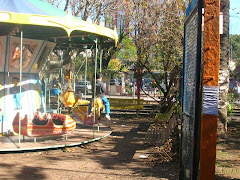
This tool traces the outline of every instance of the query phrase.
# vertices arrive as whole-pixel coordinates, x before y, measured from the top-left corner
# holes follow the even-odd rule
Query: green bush
[[[227,110],[229,115],[232,116],[234,111],[233,112],[234,106],[232,103],[228,103],[228,109]]]
[[[234,103],[237,99],[238,98],[238,94],[236,97],[236,93],[228,93],[228,106],[227,110],[229,115],[231,116],[233,114],[233,110],[235,106]]]
[[[126,91],[126,93],[129,94],[127,95],[132,94],[132,92],[131,88],[127,88]]]

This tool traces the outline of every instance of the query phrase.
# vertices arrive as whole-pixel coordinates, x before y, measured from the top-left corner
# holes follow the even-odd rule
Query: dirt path
[[[49,179],[47,180],[55,179],[69,179],[73,180],[84,179],[88,180],[115,179],[139,179],[162,179],[177,180],[179,166],[178,161],[175,161],[167,163],[155,163],[151,161],[152,155],[149,150],[149,147],[143,145],[143,143],[149,123],[147,118],[121,117],[114,117],[109,124],[114,131],[111,135],[97,142],[78,147],[45,151],[23,153],[11,154],[0,154],[0,179]],[[219,141],[217,148],[216,179],[237,179],[239,171],[239,130],[240,120],[235,120],[230,124],[228,138],[224,140]]]
[[[145,159],[140,157],[147,157],[149,152],[146,146],[143,146],[143,141],[145,137],[148,125],[146,118],[112,118],[110,124],[113,132],[109,137],[105,138],[98,142],[79,147],[38,152],[33,152],[13,154],[0,154],[0,179],[77,179],[118,179],[169,179],[176,180],[178,176],[178,164],[174,162],[166,164],[156,165],[156,166]]]
[[[240,179],[240,117],[232,117],[229,123],[228,124],[228,129],[227,138],[223,139],[219,139],[217,145],[217,149],[216,170],[216,179],[218,180],[233,179]]]

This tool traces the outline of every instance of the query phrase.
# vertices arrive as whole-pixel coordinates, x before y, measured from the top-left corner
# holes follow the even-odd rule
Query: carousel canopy
[[[50,41],[56,43],[56,48],[60,49],[69,48],[75,48],[90,47],[94,44],[96,39],[98,39],[98,44],[102,47],[108,47],[112,46],[117,43],[118,37],[116,30],[114,30],[104,27],[86,22],[86,21],[79,20],[63,11],[48,3],[43,0],[0,0],[0,36],[9,35],[20,37],[20,31],[22,31],[24,38],[44,40]]]
[[[13,12],[13,13],[30,14],[40,15],[51,16],[63,17],[66,16],[66,12],[63,11],[57,8],[42,0],[0,0],[1,4],[0,9],[0,11]]]

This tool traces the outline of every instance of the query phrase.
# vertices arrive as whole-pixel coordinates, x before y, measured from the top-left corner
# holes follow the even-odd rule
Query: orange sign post
[[[220,0],[204,0],[204,18],[203,57],[203,98],[201,128],[201,134],[200,157],[200,172],[199,176],[201,180],[215,179],[215,169],[216,153],[217,131],[218,107],[218,102],[219,90],[218,83],[219,75],[220,53],[220,41],[219,24],[220,4]]]

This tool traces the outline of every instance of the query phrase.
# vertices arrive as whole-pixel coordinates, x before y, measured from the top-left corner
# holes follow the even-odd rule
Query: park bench
[[[109,98],[110,105],[110,109],[113,110],[129,110],[127,109],[135,110],[139,110],[143,109],[143,104],[144,100],[142,99],[128,99],[124,98],[126,99],[116,98]]]

